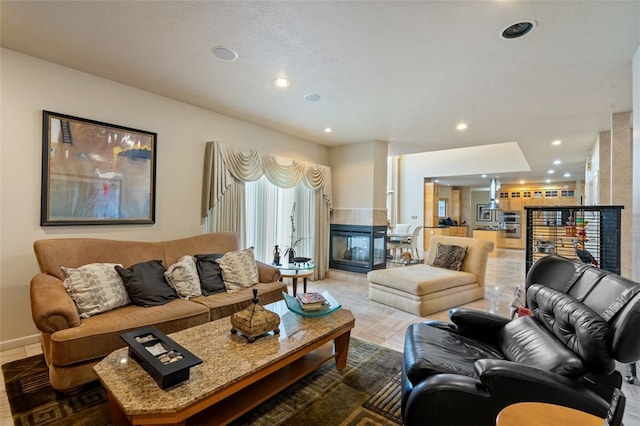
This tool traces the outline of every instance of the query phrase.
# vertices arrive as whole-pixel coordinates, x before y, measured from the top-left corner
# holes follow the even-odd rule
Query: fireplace
[[[337,224],[330,225],[330,257],[329,264],[330,268],[339,269],[360,273],[364,273],[376,269],[382,269],[386,267],[386,226],[347,225]]]

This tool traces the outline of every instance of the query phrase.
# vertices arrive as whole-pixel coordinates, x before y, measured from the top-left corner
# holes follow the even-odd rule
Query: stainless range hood
[[[491,179],[489,192],[490,196],[490,200],[487,206],[487,209],[492,210],[496,210],[500,209],[497,199],[497,195],[498,185],[496,179]]]

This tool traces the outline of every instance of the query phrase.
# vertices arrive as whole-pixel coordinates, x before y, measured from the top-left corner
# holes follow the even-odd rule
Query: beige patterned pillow
[[[130,300],[122,279],[115,269],[116,264],[106,263],[94,263],[75,268],[61,267],[64,278],[63,285],[75,303],[81,318],[85,318],[129,304]]]
[[[179,259],[176,263],[172,265],[164,272],[164,276],[170,285],[182,299],[188,300],[194,297],[202,295],[199,277],[195,261],[193,256],[186,255]]]
[[[253,247],[240,251],[229,252],[215,261],[220,265],[225,286],[228,293],[235,292],[253,286],[259,282],[259,275],[253,251]]]
[[[459,271],[462,269],[463,262],[466,256],[467,250],[467,246],[445,245],[438,242],[437,247],[436,255],[432,264],[434,266],[452,270]]]

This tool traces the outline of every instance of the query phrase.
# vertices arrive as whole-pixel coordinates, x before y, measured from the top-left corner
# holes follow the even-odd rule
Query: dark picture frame
[[[488,209],[488,204],[477,204],[477,213],[476,220],[479,221],[491,221],[492,219],[492,210]]]
[[[156,164],[156,153],[157,137],[156,133],[43,110],[41,214],[41,226],[74,225],[155,224]]]

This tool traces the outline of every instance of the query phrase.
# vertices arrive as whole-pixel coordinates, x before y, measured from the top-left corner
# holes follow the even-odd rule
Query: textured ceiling
[[[386,1],[223,2],[215,1],[4,1],[0,2],[2,46],[56,63],[268,127],[304,139],[329,146],[373,140],[389,141],[389,154],[404,154],[512,142],[516,142],[532,171],[503,173],[502,179],[542,179],[556,158],[563,161],[556,175],[570,170],[573,179],[584,177],[584,162],[600,131],[610,130],[611,113],[631,110],[631,60],[640,43],[640,1],[414,1],[410,2]],[[501,29],[521,20],[536,20],[536,29],[522,39],[508,41],[500,38]],[[210,53],[214,46],[227,46],[239,53],[236,62],[221,62]],[[272,80],[281,76],[293,81],[288,89],[276,89]],[[500,172],[489,158],[479,168],[492,175]],[[457,122],[466,121],[470,127],[462,133],[454,129]],[[304,94],[320,94],[320,102],[304,101]],[[564,141],[558,149],[549,147],[554,138]],[[324,134],[323,128],[334,127],[334,134]]]

